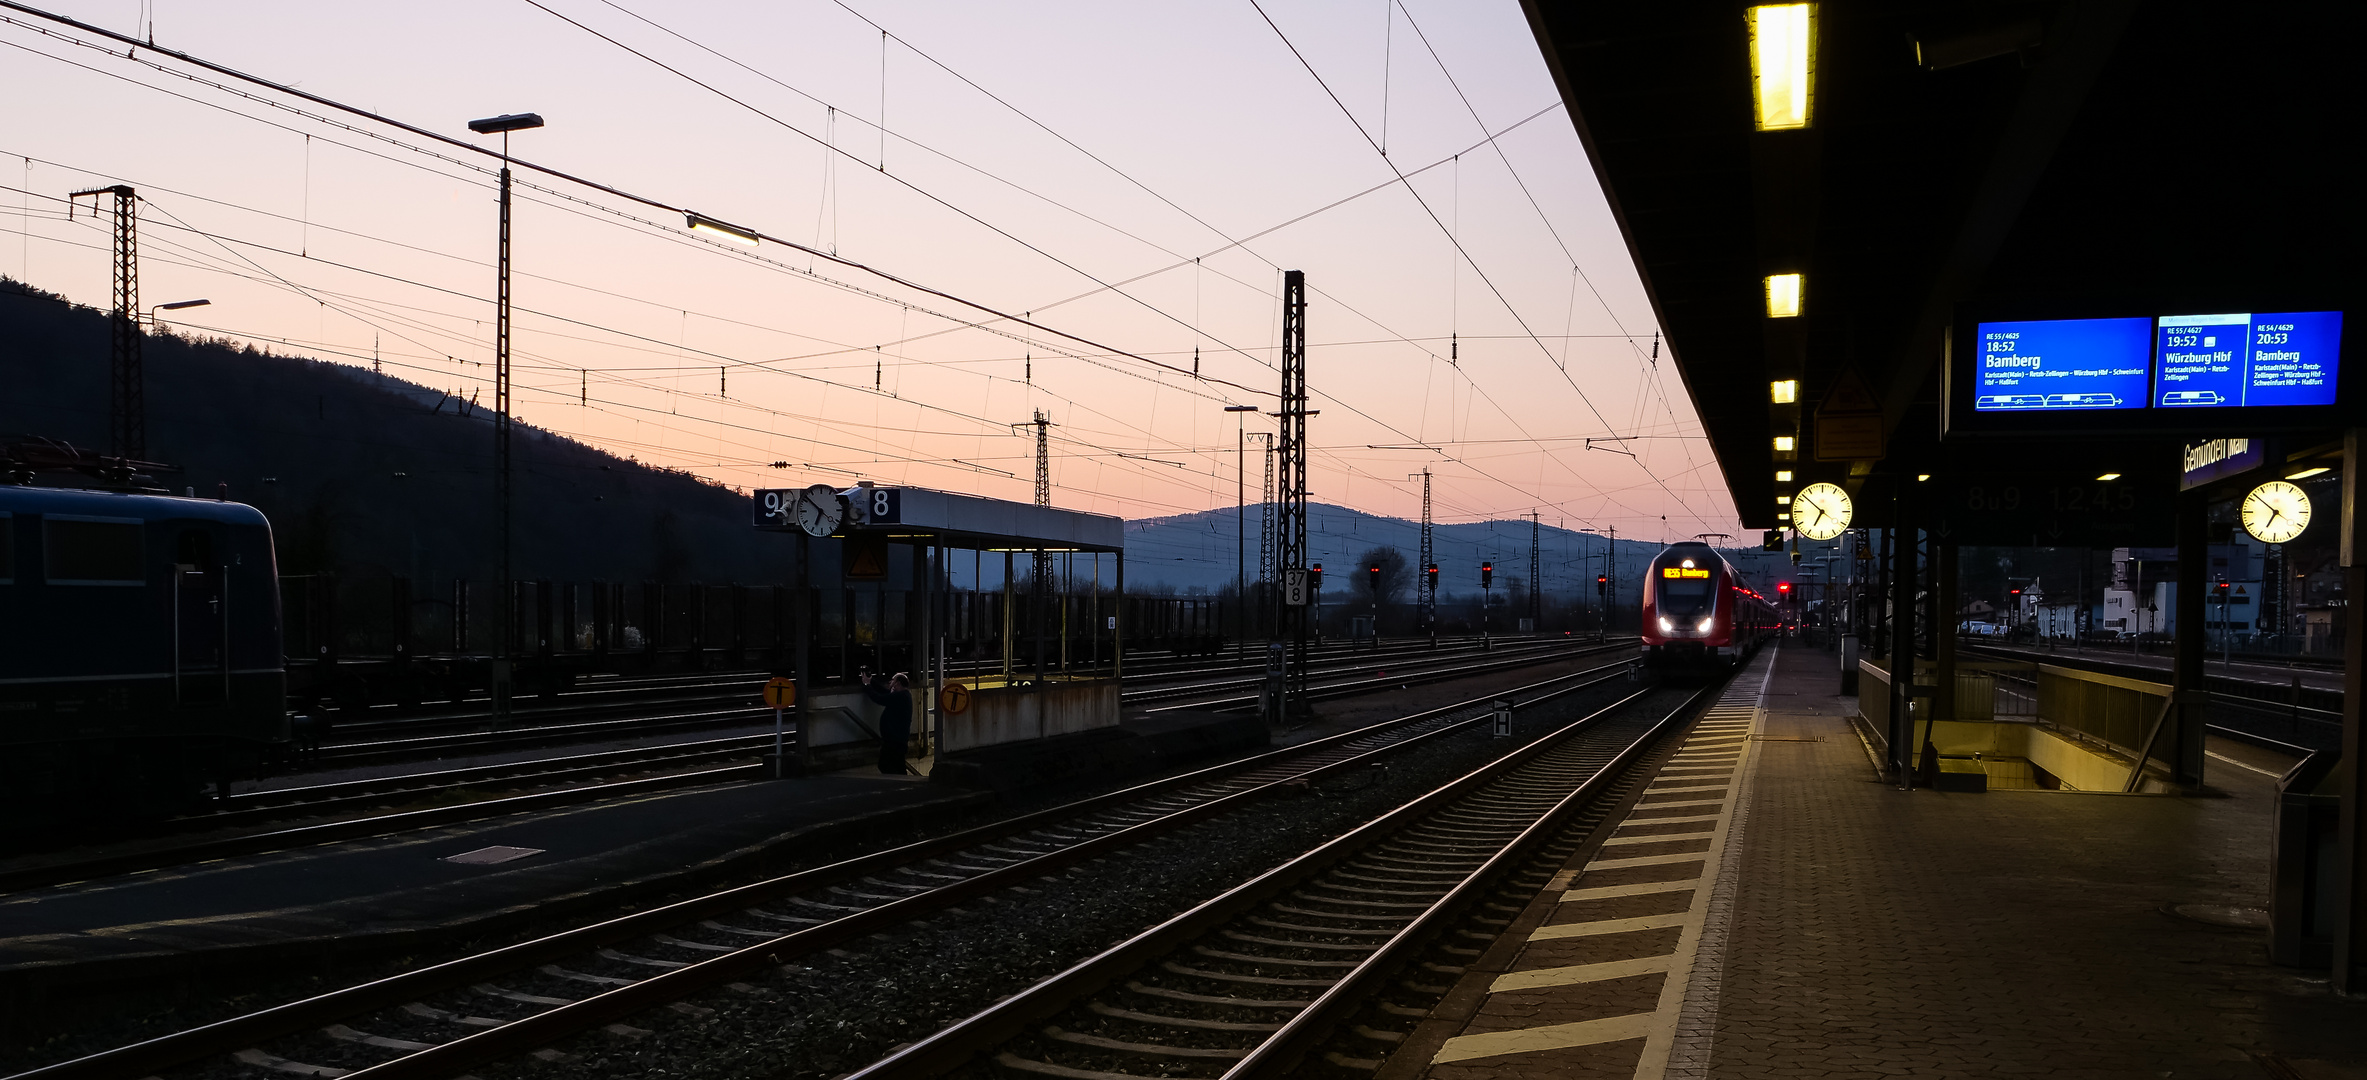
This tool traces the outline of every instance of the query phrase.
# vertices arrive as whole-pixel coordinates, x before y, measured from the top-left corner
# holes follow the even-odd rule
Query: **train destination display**
[[[1979,364],[1975,379],[1975,411],[2000,411],[2063,409],[2133,409],[2146,407],[2152,319],[2134,318],[1984,322],[1978,326]]]
[[[2155,372],[2156,402],[2164,407],[2332,405],[2336,399],[2341,312],[2302,312],[2298,313],[2165,316],[2159,320]]]
[[[1977,322],[1974,329],[1975,362],[1971,377],[1971,406],[1974,413],[2053,412],[2067,410],[2108,410],[2324,407],[2338,404],[2342,311],[2315,311]]]

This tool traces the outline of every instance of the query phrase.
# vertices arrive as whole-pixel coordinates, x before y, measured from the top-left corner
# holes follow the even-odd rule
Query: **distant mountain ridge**
[[[1198,589],[1212,594],[1233,587],[1238,523],[1245,525],[1247,576],[1254,582],[1259,555],[1260,507],[1252,503],[1237,519],[1234,507],[1127,522],[1128,580],[1183,593]],[[1433,539],[1442,596],[1477,596],[1481,560],[1493,559],[1496,588],[1500,595],[1510,580],[1525,581],[1529,574],[1531,522],[1517,519],[1434,525]],[[1411,565],[1419,562],[1420,522],[1372,514],[1331,504],[1311,503],[1308,508],[1309,531],[1313,539],[1310,561],[1324,565],[1328,584],[1355,571],[1354,561],[1374,546],[1389,545],[1402,551]],[[1536,528],[1540,576],[1546,596],[1590,595],[1612,542],[1603,535],[1541,523]],[[1616,543],[1619,583],[1630,596],[1650,560],[1666,545],[1659,542],[1621,537]],[[1729,549],[1730,559],[1743,552]]]
[[[485,407],[437,389],[353,366],[166,334],[145,339],[149,457],[185,469],[158,479],[172,489],[210,496],[225,485],[231,498],[261,508],[273,520],[284,573],[334,572],[486,580],[496,574],[490,415]],[[783,537],[751,529],[747,496],[689,473],[648,466],[522,423],[516,426],[516,574],[522,579],[772,582],[787,576]],[[37,434],[95,448],[106,446],[109,332],[106,314],[0,276],[0,435]],[[1237,520],[1247,523],[1244,547],[1252,581],[1258,556],[1259,508],[1253,504],[1239,520],[1232,508],[1127,521],[1128,583],[1135,592],[1218,593],[1234,582]],[[1529,577],[1530,523],[1514,520],[1438,525],[1434,532],[1442,598],[1477,596],[1479,561],[1492,557],[1499,600]],[[1308,510],[1315,560],[1336,583],[1374,545],[1395,546],[1412,566],[1419,558],[1419,523],[1316,502]],[[1590,595],[1609,541],[1593,533],[1541,525],[1539,570],[1548,596]],[[1660,543],[1621,538],[1617,546],[1621,591],[1629,596]]]

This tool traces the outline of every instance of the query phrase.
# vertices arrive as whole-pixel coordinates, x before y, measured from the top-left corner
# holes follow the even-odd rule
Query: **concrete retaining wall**
[[[1085,732],[1117,726],[1120,721],[1120,684],[1115,678],[1088,681],[1050,682],[1034,686],[975,688],[967,711],[943,718],[939,752],[948,753]]]

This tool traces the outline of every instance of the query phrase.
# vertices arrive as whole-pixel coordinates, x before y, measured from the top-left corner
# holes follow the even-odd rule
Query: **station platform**
[[[498,931],[540,918],[621,903],[710,874],[722,874],[932,818],[950,817],[991,802],[992,795],[953,791],[920,778],[848,772],[775,781],[708,786],[50,887],[0,896],[0,992],[65,982],[111,981],[184,972],[220,963],[310,962],[363,952],[407,948]]]
[[[1829,654],[1798,646],[1760,653],[1667,761],[1608,839],[1581,851],[1466,974],[1381,1073],[1384,1080],[1623,1077],[1996,1076],[2314,1080],[2367,1077],[2367,1000],[2332,996],[2324,973],[2277,967],[2266,956],[2273,768],[2221,754],[2208,796],[2182,797],[2043,791],[1905,792],[1879,779],[1872,755],[1848,722],[1855,700],[1838,696]]]

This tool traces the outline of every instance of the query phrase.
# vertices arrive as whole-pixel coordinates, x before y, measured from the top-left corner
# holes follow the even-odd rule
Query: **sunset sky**
[[[1033,444],[1009,425],[1049,413],[1055,504],[1141,518],[1231,505],[1235,489],[1235,403],[1274,405],[1281,270],[1308,273],[1313,498],[1389,515],[1419,515],[1419,469],[1433,470],[1441,521],[1525,516],[1648,539],[1741,530],[1673,364],[1652,365],[1652,313],[1517,4],[1241,1],[1181,5],[537,0],[368,6],[240,0],[56,0],[49,9],[481,146],[468,119],[533,110],[550,126],[513,137],[518,158],[733,222],[1076,336],[1034,330],[779,243],[750,248],[690,236],[680,216],[523,170],[515,223],[518,416],[605,448],[750,488],[869,479],[1027,499]],[[495,160],[266,91],[227,92],[220,77],[7,11],[1,25],[0,272],[96,306],[108,303],[107,234],[84,203],[69,221],[66,192],[123,181],[142,193],[142,303],[211,298],[169,323],[491,397]]]

